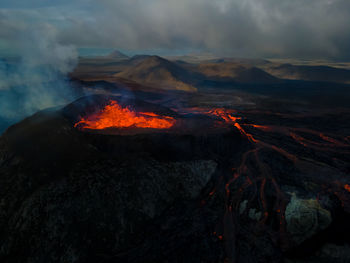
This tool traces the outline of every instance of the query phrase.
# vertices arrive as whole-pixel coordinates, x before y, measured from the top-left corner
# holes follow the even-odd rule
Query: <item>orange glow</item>
[[[118,102],[112,100],[102,111],[96,114],[90,116],[86,118],[80,118],[82,119],[73,126],[76,127],[80,127],[86,129],[96,129],[94,130],[109,128],[113,127],[118,128],[124,128],[133,127],[142,128],[163,129],[167,129],[172,127],[175,123],[175,119],[171,117],[167,116],[161,116],[156,114],[152,112],[135,112],[126,107],[124,108],[117,103]]]
[[[236,117],[232,115],[232,114],[236,113],[232,110],[230,110],[221,108],[217,108],[207,112],[207,114],[216,116],[222,118],[225,122],[233,124],[240,132],[242,134],[247,137],[250,141],[254,143],[258,143],[258,139],[257,141],[252,135],[247,133],[237,121],[241,120],[243,118],[239,117]]]
[[[252,124],[248,124],[248,125],[257,129],[259,129],[265,131],[270,131],[274,130],[272,128],[268,126],[258,125]]]
[[[346,184],[344,187],[346,191],[347,190],[349,193],[350,191],[350,185]]]

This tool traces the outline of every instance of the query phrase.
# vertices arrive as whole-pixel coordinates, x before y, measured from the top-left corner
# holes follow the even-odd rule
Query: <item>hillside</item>
[[[314,81],[337,82],[338,83],[350,83],[350,70],[346,69],[317,65],[318,66],[283,64],[281,65],[269,67],[264,70],[276,77],[286,79],[288,79]]]
[[[201,77],[199,74],[190,71],[184,68],[177,64],[157,56],[146,56],[138,57],[140,56],[130,59],[129,63],[131,64],[136,64],[136,65],[128,67],[124,70],[118,73],[114,74],[114,77],[122,78],[132,80],[140,83],[144,83],[150,85],[156,85],[162,89],[168,89],[188,91],[196,91],[195,84]]]
[[[116,50],[112,52],[106,56],[106,58],[113,59],[129,59],[129,57],[121,52],[117,50]]]
[[[226,62],[220,63],[203,63],[198,66],[198,71],[208,77],[231,78],[238,82],[245,83],[275,83],[280,81],[279,79],[273,76],[261,69],[245,64]]]

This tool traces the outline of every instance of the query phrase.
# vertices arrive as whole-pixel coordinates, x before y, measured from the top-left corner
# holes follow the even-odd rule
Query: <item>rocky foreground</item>
[[[254,134],[254,140],[233,126],[207,131],[189,130],[185,132],[116,134],[102,134],[87,132],[74,128],[72,115],[78,108],[72,104],[62,110],[51,110],[40,112],[9,128],[0,139],[0,261],[24,263],[45,262],[218,262],[349,262],[350,221],[350,192],[347,157],[334,157],[330,163],[323,153],[318,155],[309,150],[309,159],[303,157],[305,149],[297,148],[280,134],[278,147],[273,143],[277,133],[272,136],[252,126],[249,135]],[[348,151],[348,145],[334,145],[341,156]],[[198,119],[214,118],[207,116]]]

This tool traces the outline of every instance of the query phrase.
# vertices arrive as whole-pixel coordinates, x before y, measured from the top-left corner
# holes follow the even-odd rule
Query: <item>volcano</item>
[[[42,111],[10,127],[0,138],[0,247],[0,262],[210,262],[282,262],[286,259],[295,261],[333,249],[343,251],[338,260],[347,259],[346,247],[349,242],[350,196],[348,175],[349,141],[329,130],[325,133],[309,128],[305,123],[321,122],[316,116],[286,115],[281,116],[268,112],[240,111],[235,109],[210,107],[170,108],[138,99],[119,96],[94,95],[81,98],[62,108]],[[334,119],[328,118],[327,125],[331,124]],[[330,254],[326,258],[333,258],[338,255]],[[338,233],[343,233],[340,241]]]
[[[230,153],[231,158],[237,157],[242,149],[248,148],[249,144],[235,128],[216,118],[199,114],[180,114],[161,106],[138,100],[96,95],[82,98],[60,110],[49,110],[40,112],[9,128],[1,138],[1,197],[6,203],[0,220],[2,240],[1,245],[3,249],[0,257],[3,262],[16,261],[32,258],[33,262],[44,260],[52,260],[62,250],[61,260],[71,261],[78,255],[78,262],[113,262],[123,255],[124,251],[148,244],[152,251],[142,253],[150,254],[146,261],[153,262],[177,253],[177,240],[183,240],[182,235],[194,235],[188,228],[181,229],[181,235],[177,236],[178,227],[172,221],[179,217],[184,224],[187,220],[185,215],[191,215],[193,209],[197,207],[202,194],[208,195],[214,178],[220,169],[220,160]],[[141,125],[128,125],[105,127],[97,130],[85,125],[94,118],[105,114],[108,106],[116,107],[129,117],[142,118]],[[204,242],[200,240],[207,227],[205,221],[197,224],[199,235],[191,248],[182,257],[188,257],[198,245],[203,242],[215,247],[217,242],[211,241],[211,233]],[[145,127],[144,122],[154,118],[168,121],[173,125],[165,127]],[[165,244],[164,239],[169,234],[173,240],[162,256],[151,252],[161,248]],[[51,223],[57,226],[57,232],[51,232]],[[18,224],[14,222],[24,217],[27,219]],[[142,258],[134,258],[135,263]],[[131,260],[130,255],[124,255]],[[36,253],[37,248],[42,252]]]

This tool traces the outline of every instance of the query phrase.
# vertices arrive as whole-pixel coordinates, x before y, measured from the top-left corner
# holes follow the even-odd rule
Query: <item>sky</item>
[[[51,40],[65,47],[73,47],[112,48],[131,51],[144,50],[167,50],[171,52],[185,50],[209,52],[219,55],[242,57],[262,57],[350,60],[350,0],[344,0],[175,0],[33,0],[0,0],[0,55],[10,51],[15,53],[25,46],[37,45],[37,38],[49,36]]]

